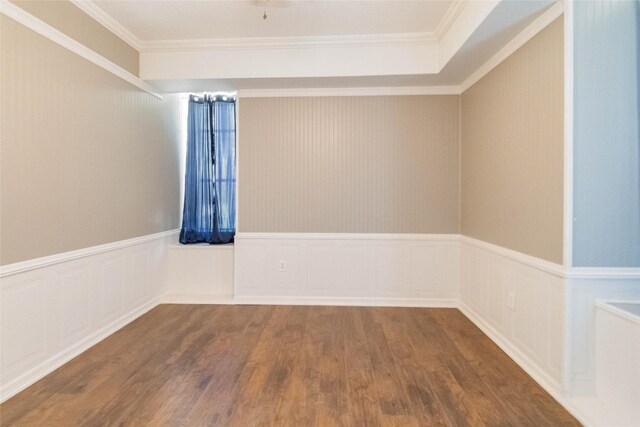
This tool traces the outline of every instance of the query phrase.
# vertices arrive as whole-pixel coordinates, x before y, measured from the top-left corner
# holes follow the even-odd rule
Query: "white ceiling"
[[[188,40],[257,37],[300,37],[410,33],[431,33],[435,35],[449,10],[453,13],[458,2],[441,0],[387,0],[383,1],[323,0],[243,0],[187,1],[183,0],[145,1],[99,0],[94,3],[123,26],[138,39],[143,42],[163,40]],[[262,16],[265,10],[268,17],[265,21]]]
[[[471,71],[475,71],[543,12],[552,2],[518,0],[518,2],[506,2],[496,9],[476,30],[442,71],[437,74],[365,76],[309,78],[274,78],[214,79],[200,80],[194,79],[153,81],[154,85],[167,92],[232,91],[241,90],[270,89],[275,90],[316,88],[320,89],[333,88],[415,87],[446,86],[460,85],[469,75]]]
[[[555,18],[563,6],[556,0],[249,0],[71,0],[140,51],[140,77],[165,91],[268,90],[304,88],[459,87],[469,80],[504,47],[530,27],[541,28],[539,22]],[[269,18],[262,20],[265,8]]]

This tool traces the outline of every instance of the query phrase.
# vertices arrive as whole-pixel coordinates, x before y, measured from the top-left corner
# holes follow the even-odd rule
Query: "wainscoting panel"
[[[560,266],[466,237],[461,237],[461,296],[460,309],[537,381],[557,398],[562,396],[565,325],[564,321],[565,301],[564,282]]]
[[[0,271],[1,353],[0,400],[4,401],[133,320],[156,305],[160,295],[165,292],[166,268],[166,248],[175,238],[176,232],[166,232],[5,266]]]
[[[570,382],[570,389],[573,396],[592,396],[597,395],[596,382],[596,301],[601,300],[640,300],[640,269],[629,269],[629,274],[616,276],[612,274],[599,277],[570,277],[567,284],[570,288],[570,299],[567,303],[569,312],[569,319],[571,326],[571,352],[569,356],[571,369]]]
[[[260,233],[238,233],[235,245],[235,301],[241,303],[263,303],[276,302],[285,303],[415,305],[456,306],[459,295],[459,244],[457,235],[370,234]]]
[[[168,287],[161,301],[168,303],[187,303],[191,304],[214,303],[232,303],[234,281],[234,244],[214,245],[202,244],[182,245],[177,242],[168,247]]]

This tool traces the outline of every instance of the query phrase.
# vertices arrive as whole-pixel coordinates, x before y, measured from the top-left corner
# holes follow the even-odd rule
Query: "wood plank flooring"
[[[456,309],[271,306],[161,305],[1,405],[0,425],[63,426],[147,425],[152,426],[450,426],[571,426],[580,424]]]

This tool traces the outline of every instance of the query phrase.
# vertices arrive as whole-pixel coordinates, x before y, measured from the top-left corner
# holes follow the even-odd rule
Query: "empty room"
[[[0,426],[640,426],[640,0],[0,0]]]

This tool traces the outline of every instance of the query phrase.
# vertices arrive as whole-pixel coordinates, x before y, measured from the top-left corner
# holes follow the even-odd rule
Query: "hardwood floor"
[[[263,306],[161,305],[1,405],[0,425],[66,426],[141,425],[201,426],[208,425],[233,426],[284,425],[297,426],[367,425],[398,426],[464,425],[483,426],[566,426],[579,424],[460,312],[453,309]]]

